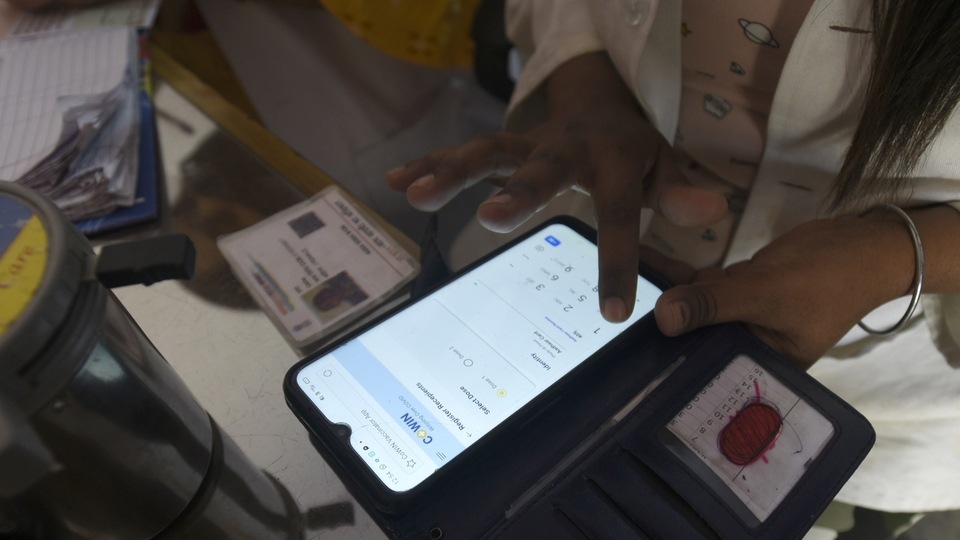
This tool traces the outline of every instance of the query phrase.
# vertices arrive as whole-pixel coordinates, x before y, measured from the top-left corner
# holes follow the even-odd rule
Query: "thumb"
[[[677,336],[705,326],[726,322],[741,320],[743,305],[735,294],[734,284],[729,278],[680,286],[668,290],[660,296],[654,309],[655,318],[661,331],[668,336]]]
[[[694,186],[678,166],[668,145],[663,145],[652,174],[652,179],[645,194],[648,205],[657,211],[671,223],[683,227],[697,227],[711,225],[721,220],[728,213],[728,204],[724,194],[713,190]]]
[[[722,193],[682,184],[672,184],[660,187],[655,207],[669,222],[682,227],[697,227],[711,225],[717,222],[727,214],[728,209],[726,199]]]

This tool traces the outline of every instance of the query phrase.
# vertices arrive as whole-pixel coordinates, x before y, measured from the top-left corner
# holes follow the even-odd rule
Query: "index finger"
[[[598,234],[600,310],[605,319],[612,322],[622,322],[630,316],[635,304],[639,257],[639,239],[642,195],[635,192],[639,182],[611,181],[603,175],[634,175],[640,173],[627,169],[598,171],[598,178],[592,194]]]

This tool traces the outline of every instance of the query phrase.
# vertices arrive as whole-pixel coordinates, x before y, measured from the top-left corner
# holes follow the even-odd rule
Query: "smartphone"
[[[480,261],[422,297],[405,305],[290,368],[284,386],[289,406],[333,458],[358,481],[391,495],[416,492],[485,444],[505,444],[504,434],[527,418],[537,405],[571,384],[576,372],[614,343],[651,312],[663,285],[653,276],[637,275],[636,305],[629,320],[615,325],[600,315],[598,292],[598,254],[593,229],[571,218],[554,219]]]

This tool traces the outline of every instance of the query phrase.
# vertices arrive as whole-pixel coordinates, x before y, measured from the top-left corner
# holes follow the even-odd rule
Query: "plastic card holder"
[[[679,365],[594,448],[580,464],[565,471],[541,497],[490,537],[522,538],[534,531],[550,531],[550,538],[754,538],[787,539],[803,537],[873,446],[875,433],[865,418],[804,372],[794,366],[735,324],[705,329],[684,339],[686,346],[676,352]]]
[[[560,539],[607,538],[737,538],[779,539],[802,538],[872,447],[875,435],[866,419],[801,370],[788,363],[737,325],[714,326],[683,338],[665,338],[648,323],[632,334],[630,343],[606,355],[581,375],[577,385],[587,391],[567,391],[515,429],[501,433],[450,475],[411,498],[386,506],[370,490],[372,483],[362,480],[348,457],[314,437],[314,443],[352,493],[391,538],[475,538],[524,539],[542,537]],[[762,522],[698,456],[681,450],[668,426],[732,361],[745,354],[829,421],[833,433],[771,513]],[[755,467],[769,466],[772,455],[753,461]],[[648,394],[644,399],[625,408],[640,390]]]

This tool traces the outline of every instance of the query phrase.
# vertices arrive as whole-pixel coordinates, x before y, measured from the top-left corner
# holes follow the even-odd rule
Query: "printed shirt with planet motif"
[[[683,6],[682,43],[682,85],[678,129],[674,146],[681,160],[681,168],[693,184],[726,193],[730,212],[722,221],[703,229],[689,229],[673,226],[657,215],[653,218],[643,241],[670,256],[684,261],[698,268],[719,264],[723,259],[753,183],[764,147],[767,119],[781,72],[792,44],[813,0],[776,1],[766,0],[685,0]]]

